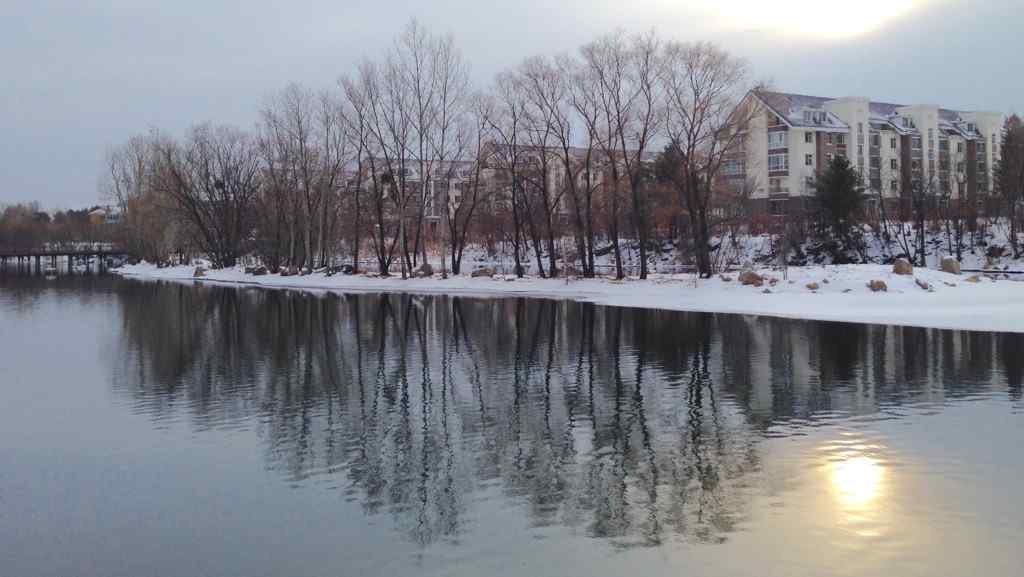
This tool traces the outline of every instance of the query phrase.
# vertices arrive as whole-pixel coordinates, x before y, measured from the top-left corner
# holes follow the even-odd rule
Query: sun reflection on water
[[[874,458],[862,455],[857,455],[832,463],[831,480],[841,505],[846,509],[863,510],[872,506],[880,495],[884,474],[884,470],[880,462]]]

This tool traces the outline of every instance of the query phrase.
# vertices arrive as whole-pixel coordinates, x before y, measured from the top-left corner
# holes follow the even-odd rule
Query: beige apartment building
[[[767,91],[752,91],[743,104],[755,107],[742,153],[725,164],[722,175],[736,189],[743,188],[750,196],[755,214],[786,214],[806,210],[814,200],[814,177],[836,155],[844,155],[861,174],[869,207],[884,201],[887,208],[907,207],[915,190],[939,203],[973,199],[980,204],[992,190],[994,164],[998,161],[1003,115],[996,112],[951,110],[935,105],[902,105],[871,101],[864,97],[829,98]]]

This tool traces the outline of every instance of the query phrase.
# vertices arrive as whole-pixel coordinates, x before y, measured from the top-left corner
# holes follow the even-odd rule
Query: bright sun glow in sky
[[[906,14],[912,9],[921,4],[923,0],[700,0],[703,9],[720,17],[725,27],[746,30],[767,30],[799,35],[831,39],[854,37],[875,30],[888,22]]]

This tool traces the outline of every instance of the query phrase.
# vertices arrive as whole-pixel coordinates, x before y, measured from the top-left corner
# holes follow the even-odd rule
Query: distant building
[[[121,213],[109,207],[98,207],[92,210],[88,213],[88,217],[90,224],[95,226],[106,225],[112,225],[120,223],[121,217]]]
[[[778,215],[806,210],[813,204],[815,175],[836,155],[845,155],[862,176],[870,207],[882,198],[888,207],[906,207],[915,190],[939,202],[960,202],[969,198],[981,203],[992,192],[993,168],[998,159],[1003,116],[996,112],[971,112],[950,110],[936,105],[903,105],[875,102],[863,97],[829,98],[768,91],[751,91],[743,105],[756,107],[742,152],[727,162],[722,170],[723,178],[735,188],[746,188],[754,213]]]

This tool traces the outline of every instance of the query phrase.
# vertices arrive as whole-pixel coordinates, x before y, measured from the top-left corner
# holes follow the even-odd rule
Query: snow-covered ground
[[[316,273],[306,276],[248,275],[241,269],[210,270],[199,282],[240,283],[269,287],[331,290],[341,292],[406,292],[411,293],[486,296],[524,296],[572,299],[606,305],[686,311],[718,312],[807,319],[969,330],[1024,332],[1024,283],[1002,278],[973,278],[971,274],[953,275],[929,269],[915,268],[913,276],[895,275],[889,265],[832,265],[824,266],[790,267],[784,277],[782,271],[759,270],[767,279],[762,287],[740,285],[735,273],[700,281],[692,275],[654,275],[648,280],[581,279],[577,280],[504,277],[486,278],[455,277],[409,278],[337,275],[330,277]],[[127,276],[150,279],[193,280],[194,266],[158,268],[150,264],[128,265],[114,272]],[[872,292],[867,285],[871,280],[882,280],[887,286],[887,292]],[[928,283],[927,291],[915,282]]]

